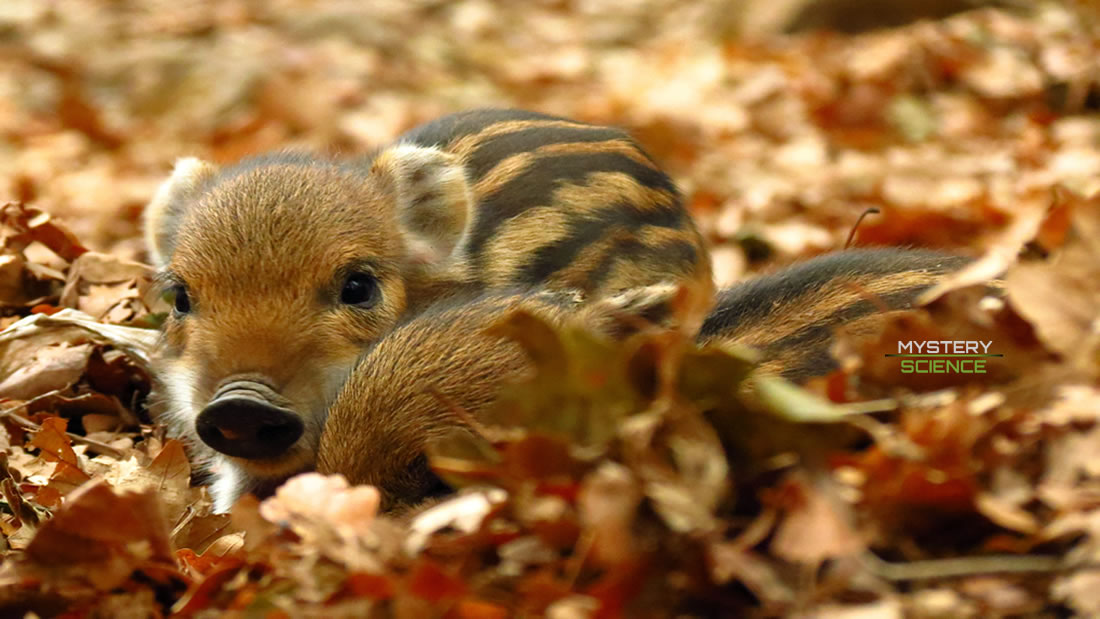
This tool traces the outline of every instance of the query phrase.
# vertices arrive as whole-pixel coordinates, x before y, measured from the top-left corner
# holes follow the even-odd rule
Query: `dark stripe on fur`
[[[615,264],[622,262],[643,266],[647,264],[660,267],[665,274],[690,274],[700,258],[696,248],[689,240],[676,240],[652,246],[647,245],[634,238],[625,238],[612,246],[592,270],[588,276],[588,283],[591,290],[599,289],[607,283],[608,277],[613,273]],[[670,268],[674,263],[677,268]]]
[[[641,210],[631,203],[617,204],[602,210],[597,218],[572,217],[568,223],[569,235],[559,242],[539,247],[533,254],[532,260],[521,270],[520,280],[524,282],[544,281],[550,274],[569,265],[578,253],[605,237],[611,229],[615,229],[633,232],[645,225],[674,229],[683,228],[686,214],[678,202],[658,210]]]
[[[704,321],[699,338],[703,340],[725,336],[742,325],[754,324],[767,319],[775,307],[797,302],[805,296],[805,291],[819,289],[831,281],[867,275],[884,275],[909,271],[923,271],[937,273],[953,272],[970,261],[963,257],[946,255],[928,250],[860,249],[831,254],[795,265],[771,275],[763,276],[725,290],[718,295],[717,309]]]
[[[494,124],[501,122],[524,120],[558,120],[576,122],[568,119],[524,110],[506,109],[477,109],[445,116],[414,128],[399,137],[397,141],[428,147],[435,146],[445,147],[452,142],[465,136],[477,133]]]
[[[834,312],[782,338],[772,341],[759,349],[768,359],[777,356],[788,350],[813,351],[822,349],[831,369],[835,363],[823,346],[832,339],[834,330],[850,321],[879,312],[880,306],[868,300],[861,300],[840,307]],[[932,284],[910,287],[888,294],[875,297],[892,310],[910,309],[912,302],[921,292],[930,288]],[[812,299],[813,295],[808,293],[806,300]],[[796,368],[785,368],[785,372]],[[814,371],[819,374],[823,372]]]
[[[484,257],[482,253],[485,245],[508,220],[535,206],[547,205],[556,186],[566,183],[581,183],[590,172],[620,172],[630,175],[643,186],[675,193],[676,189],[668,177],[656,169],[646,166],[618,153],[568,153],[542,158],[534,165],[515,176],[490,195],[480,197],[479,217],[472,232],[468,251],[480,261],[474,268],[482,269]],[[561,206],[568,211],[568,205]]]
[[[605,127],[534,127],[487,138],[476,147],[466,161],[466,166],[470,174],[470,182],[475,183],[500,162],[511,156],[535,150],[542,146],[551,144],[621,140],[634,145],[633,140],[622,131]]]

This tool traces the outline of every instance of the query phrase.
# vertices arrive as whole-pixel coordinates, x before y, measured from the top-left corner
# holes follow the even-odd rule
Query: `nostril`
[[[279,443],[294,442],[300,435],[300,428],[290,423],[285,424],[269,425],[259,428],[257,435],[258,440],[262,442]]]
[[[225,439],[233,441],[234,440],[240,440],[246,438],[245,434],[236,432],[230,429],[222,427],[217,427],[216,429]]]
[[[298,439],[304,431],[302,421],[294,411],[275,406],[250,394],[230,393],[219,396],[200,413],[195,422],[196,430],[203,442],[218,451],[227,455],[249,459],[274,458],[283,455]]]

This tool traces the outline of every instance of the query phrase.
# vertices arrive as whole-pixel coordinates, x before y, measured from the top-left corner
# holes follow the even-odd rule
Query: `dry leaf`
[[[62,343],[57,345],[40,348],[21,362],[11,359],[21,366],[0,382],[0,397],[27,400],[52,391],[64,391],[77,382],[84,373],[93,347],[89,344],[70,345]]]
[[[786,490],[792,493],[792,503],[788,506],[786,515],[778,526],[770,547],[778,557],[794,562],[817,565],[828,559],[856,556],[867,548],[851,522],[847,507],[840,504],[837,498],[831,496],[817,484],[812,484],[800,475],[789,479]]]
[[[134,569],[147,562],[160,562],[168,566],[174,565],[167,529],[153,493],[116,493],[102,480],[89,482],[69,495],[65,505],[40,527],[26,550],[25,560],[4,564],[0,580],[8,584],[27,578],[64,579],[75,582],[85,582],[102,591],[113,589],[127,580]]]

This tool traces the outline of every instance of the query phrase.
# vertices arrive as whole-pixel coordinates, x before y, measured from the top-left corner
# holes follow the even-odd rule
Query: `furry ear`
[[[182,215],[191,201],[196,198],[201,188],[218,170],[215,165],[193,157],[178,159],[171,176],[161,184],[153,198],[144,211],[143,219],[144,235],[147,249],[155,266],[159,268],[167,264],[174,248],[177,229]]]
[[[473,198],[462,161],[459,157],[433,147],[423,147],[410,144],[398,144],[381,152],[372,163],[371,176],[381,183],[390,187],[396,199],[396,211],[401,229],[405,235],[409,251],[414,260],[426,265],[444,266],[448,258],[462,242],[472,219]]]

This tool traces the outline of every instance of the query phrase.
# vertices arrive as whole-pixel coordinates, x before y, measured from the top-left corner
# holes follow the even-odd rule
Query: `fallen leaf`
[[[57,583],[60,579],[87,583],[102,591],[114,589],[127,580],[131,572],[144,562],[160,562],[174,567],[174,560],[166,526],[153,493],[115,493],[103,480],[92,480],[70,494],[65,504],[39,528],[25,552],[25,559],[4,564],[0,580],[8,584],[28,578],[44,578]]]
[[[1095,331],[1095,323],[1100,317],[1100,261],[1096,260],[1100,252],[1100,243],[1094,236],[1100,234],[1100,204],[1089,204],[1073,210],[1071,236],[1046,263],[1016,265],[1005,276],[1005,285],[1010,302],[1024,318],[1033,324],[1040,339],[1053,350],[1073,357],[1084,355],[1100,346],[1100,338]]]
[[[9,247],[13,241],[18,241],[24,247],[32,242],[41,243],[63,259],[71,262],[87,250],[76,238],[68,228],[54,220],[50,215],[36,208],[28,207],[18,202],[10,202],[0,207],[0,223],[16,231],[16,235],[8,239],[7,243]]]
[[[79,464],[76,454],[72,448],[71,441],[66,432],[67,421],[59,417],[53,416],[45,419],[41,422],[41,429],[34,433],[29,444],[42,450],[42,457],[49,461],[60,462],[79,470]]]
[[[89,344],[70,345],[64,343],[40,348],[20,363],[20,367],[0,382],[0,397],[27,400],[52,391],[64,391],[77,382],[84,373],[93,347]]]
[[[587,534],[591,536],[592,559],[599,565],[613,565],[623,563],[636,558],[639,551],[633,532],[633,527],[643,495],[638,482],[627,468],[613,463],[605,463],[585,478],[577,500],[577,506],[581,523]]]
[[[161,501],[163,513],[168,522],[173,523],[179,520],[187,508],[198,503],[200,495],[199,490],[190,488],[191,467],[181,443],[175,439],[167,441],[148,465],[140,464],[136,456],[132,456],[124,466],[115,466],[111,482],[116,489],[121,490],[152,493]],[[209,512],[208,504],[205,511]]]
[[[791,495],[791,502],[787,505],[785,517],[780,521],[770,546],[775,555],[788,561],[815,566],[828,559],[852,557],[866,550],[866,545],[854,527],[847,506],[843,506],[837,499],[799,474],[788,479],[784,490]]]

